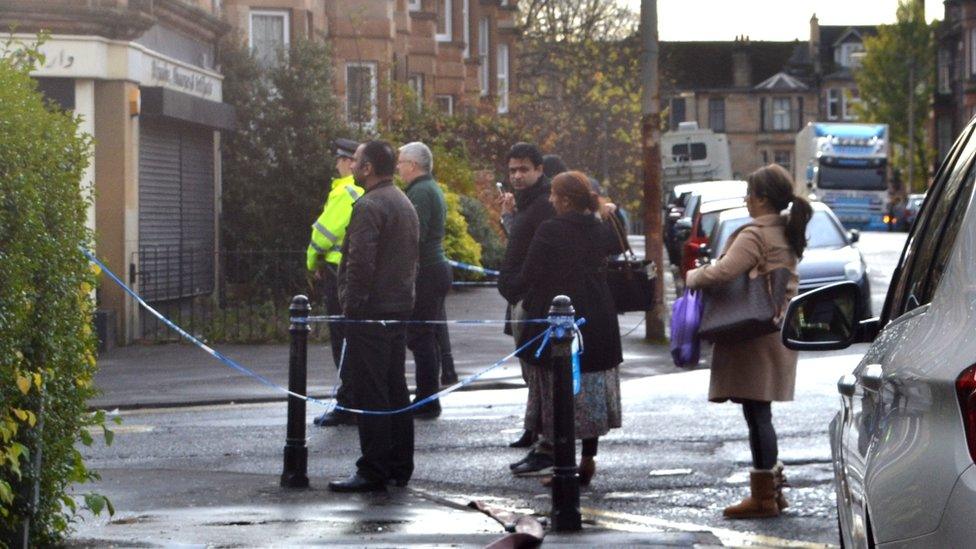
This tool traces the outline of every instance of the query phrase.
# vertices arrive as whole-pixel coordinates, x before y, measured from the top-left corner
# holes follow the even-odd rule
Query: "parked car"
[[[691,213],[692,225],[687,237],[682,244],[680,274],[683,279],[687,271],[695,268],[696,263],[700,256],[700,248],[708,246],[711,233],[718,221],[720,214],[726,210],[744,207],[744,197],[720,198],[712,200],[699,200],[696,206],[697,211]]]
[[[669,258],[672,265],[680,265],[682,252],[682,244],[688,237],[692,228],[693,214],[701,197],[727,198],[744,197],[746,192],[746,181],[709,181],[678,185],[668,194],[666,203],[668,204],[665,219],[664,239]]]
[[[871,343],[857,368],[837,382],[842,405],[829,427],[841,540],[844,547],[973,547],[976,534],[976,398],[976,280],[976,203],[973,196],[976,158],[975,120],[965,129],[943,162],[907,239],[879,317],[857,322],[860,300],[856,283],[840,282],[794,298],[782,329],[784,344],[797,350],[842,349],[859,342]]]
[[[812,202],[813,214],[806,231],[808,245],[798,266],[799,278],[799,292],[804,293],[836,282],[848,280],[856,284],[860,293],[860,318],[869,318],[871,314],[871,300],[870,283],[865,261],[859,249],[854,244],[859,240],[859,232],[855,230],[845,231],[839,220],[828,206],[820,202]],[[706,258],[718,257],[734,231],[751,220],[745,207],[720,212],[710,238],[712,245],[699,253]]]
[[[924,200],[925,194],[909,194],[904,204],[903,203],[895,207],[891,207],[884,217],[884,222],[887,224],[890,231],[908,231],[911,227]]]

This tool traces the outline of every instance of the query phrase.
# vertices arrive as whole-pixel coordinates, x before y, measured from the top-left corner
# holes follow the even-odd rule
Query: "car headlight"
[[[844,265],[844,274],[847,279],[853,281],[858,281],[864,275],[864,266],[861,261],[852,261]]]

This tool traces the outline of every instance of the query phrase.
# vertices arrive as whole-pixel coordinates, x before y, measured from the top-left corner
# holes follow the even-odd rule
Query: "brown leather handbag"
[[[743,341],[779,331],[782,323],[782,311],[788,284],[792,275],[790,269],[783,267],[750,278],[751,269],[724,285],[703,289],[704,307],[698,336],[709,341],[716,342]],[[763,244],[761,267],[765,264],[766,250]]]

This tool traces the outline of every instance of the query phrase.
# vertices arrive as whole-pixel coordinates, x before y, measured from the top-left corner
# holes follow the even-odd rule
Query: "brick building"
[[[176,302],[212,292],[215,284],[214,255],[218,245],[217,215],[220,191],[220,130],[233,128],[233,110],[222,102],[222,77],[215,65],[217,41],[230,27],[216,16],[212,0],[100,0],[92,3],[73,0],[0,0],[0,29],[16,28],[15,38],[31,43],[40,29],[50,32],[50,39],[41,47],[47,61],[33,73],[43,93],[63,108],[80,116],[81,130],[95,137],[94,156],[81,184],[84,189],[95,188],[95,201],[90,211],[89,225],[96,233],[96,251],[111,269],[134,285],[150,302]],[[139,332],[140,314],[119,288],[104,276],[96,297],[101,328],[121,342],[131,341]],[[190,254],[199,257],[191,271],[170,269]]]
[[[409,86],[426,102],[448,112],[461,108],[496,109],[500,114],[508,111],[509,91],[513,88],[516,1],[512,0],[223,0],[224,20],[232,24],[260,59],[273,63],[278,48],[285,47],[296,37],[324,38],[330,44],[336,71],[335,86],[348,121],[369,130],[388,113],[390,82]]]
[[[938,152],[933,168],[937,168],[946,155],[954,140],[976,113],[976,0],[948,0],[944,2],[945,8],[944,16],[936,35],[937,58],[936,63],[936,81],[931,132],[931,145]]]
[[[875,32],[873,27],[821,26],[815,14],[810,21],[810,41],[784,42],[750,41],[746,36],[731,42],[666,42],[661,44],[662,106],[669,109],[668,126],[675,129],[681,121],[696,121],[700,127],[727,134],[729,144],[733,174],[740,178],[766,163],[775,162],[793,169],[795,134],[809,122],[829,120],[852,121],[856,119],[853,108],[858,96],[851,70],[856,66],[859,52],[863,51],[863,37]]]

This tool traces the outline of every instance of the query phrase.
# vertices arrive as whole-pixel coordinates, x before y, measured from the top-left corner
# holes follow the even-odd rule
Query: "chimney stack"
[[[733,86],[739,88],[747,88],[752,86],[752,66],[748,50],[749,40],[748,36],[743,35],[736,37],[735,44],[732,54]]]

